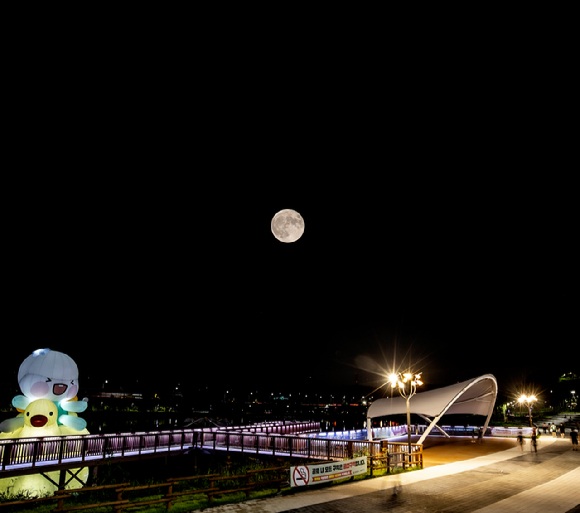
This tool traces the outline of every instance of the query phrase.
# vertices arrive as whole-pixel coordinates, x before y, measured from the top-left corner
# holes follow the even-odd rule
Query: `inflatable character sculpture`
[[[21,365],[18,374],[18,382],[23,395],[18,395],[13,398],[12,405],[21,412],[33,401],[39,399],[47,399],[53,401],[58,409],[58,423],[80,432],[86,428],[86,422],[76,415],[86,410],[87,402],[77,400],[78,384],[78,369],[76,363],[68,355],[48,349],[35,350]],[[0,431],[11,433],[23,425],[23,419],[19,416],[14,419],[8,419],[0,424]]]
[[[81,412],[87,409],[87,402],[77,400],[78,384],[78,369],[73,360],[65,354],[43,348],[34,352],[21,364],[18,376],[20,388],[24,395],[17,395],[11,403],[21,412],[15,417],[0,423],[0,441],[27,438],[41,438],[57,436],[89,434],[85,421],[77,416],[77,412]],[[0,493],[16,494],[23,493],[35,495],[50,493],[57,489],[60,471],[48,471],[43,474],[36,474],[0,479]],[[88,481],[88,467],[69,471],[77,478],[68,480],[67,488],[79,488]],[[57,444],[45,443],[40,448],[44,460],[52,458],[51,450],[56,451]],[[55,452],[54,457],[59,457]]]
[[[53,401],[45,399],[40,399],[30,403],[20,418],[22,419],[22,425],[14,431],[9,433],[0,433],[0,439],[19,438],[33,438],[51,436],[61,436],[60,428],[57,423],[58,410]]]

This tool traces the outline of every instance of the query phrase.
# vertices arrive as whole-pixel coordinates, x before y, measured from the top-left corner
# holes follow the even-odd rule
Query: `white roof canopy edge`
[[[445,413],[463,413],[487,415],[484,430],[486,430],[492,415],[497,395],[498,387],[496,378],[489,373],[467,381],[415,395],[410,402],[410,412],[418,415],[434,417],[430,424],[417,443],[422,443],[426,437]],[[378,399],[367,410],[367,421],[368,439],[372,441],[372,418],[406,413],[406,400],[402,397]],[[464,400],[459,400],[464,396]]]

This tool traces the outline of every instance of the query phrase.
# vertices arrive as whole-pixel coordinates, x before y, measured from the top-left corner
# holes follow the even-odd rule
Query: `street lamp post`
[[[392,388],[398,387],[399,392],[406,400],[407,417],[408,439],[408,445],[409,463],[411,463],[411,431],[410,408],[410,400],[416,393],[417,386],[421,386],[423,383],[420,379],[421,373],[413,375],[409,372],[402,374],[392,374],[388,377]]]
[[[526,402],[529,411],[530,427],[533,427],[532,418],[532,409],[533,403],[537,400],[535,396],[533,395],[529,396],[523,395],[518,399],[518,401],[522,406],[524,402],[525,404]]]

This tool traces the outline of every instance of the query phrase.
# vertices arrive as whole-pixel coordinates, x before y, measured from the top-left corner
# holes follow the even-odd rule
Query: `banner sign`
[[[291,487],[313,485],[367,473],[367,456],[338,462],[330,462],[319,464],[294,467],[290,467],[290,481]]]
[[[492,436],[505,437],[516,437],[520,434],[526,437],[531,437],[532,435],[533,428],[529,427],[492,427]]]

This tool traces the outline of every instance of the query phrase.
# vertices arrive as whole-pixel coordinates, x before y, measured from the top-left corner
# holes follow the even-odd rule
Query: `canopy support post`
[[[424,441],[434,427],[436,427],[437,422],[442,418],[443,414],[439,415],[439,416],[435,417],[431,423],[420,438],[417,443],[422,445]],[[446,433],[445,434],[448,436]]]
[[[436,424],[436,425],[432,426],[434,427],[444,435],[445,437],[450,438],[450,435],[443,430],[440,426]],[[432,420],[427,417],[427,416],[420,414],[418,414],[418,415],[429,423],[433,422],[432,421]]]
[[[481,438],[481,442],[483,442],[483,439],[484,437],[488,426],[493,412],[493,405],[495,404],[495,400],[493,404],[492,402],[492,409],[491,407],[488,416],[484,425],[482,434]]]

